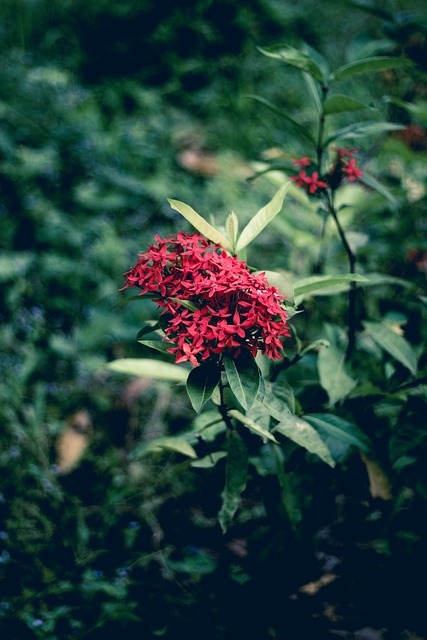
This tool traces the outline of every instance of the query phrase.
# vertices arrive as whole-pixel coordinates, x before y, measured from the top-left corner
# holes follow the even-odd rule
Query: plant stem
[[[356,312],[357,286],[355,281],[351,281],[350,286],[348,300],[348,341],[346,353],[347,358],[351,357],[355,345],[356,323]],[[343,246],[347,254],[349,265],[349,272],[353,274],[355,273],[356,258],[349,244],[338,217],[333,198],[333,193],[328,200],[328,208],[335,222]]]
[[[219,385],[220,399],[220,403],[218,407],[219,412],[226,425],[227,429],[234,430],[234,427],[229,415],[228,412],[224,397],[224,386],[220,378]]]

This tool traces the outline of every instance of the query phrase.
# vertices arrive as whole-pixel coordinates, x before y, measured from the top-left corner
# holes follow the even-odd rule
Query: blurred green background
[[[422,291],[426,275],[426,148],[427,55],[425,9],[422,2],[278,0],[186,0],[169,6],[149,0],[2,0],[0,7],[0,439],[0,632],[6,640],[89,638],[137,638],[274,639],[351,637],[368,640],[418,640],[426,633],[423,590],[426,574],[426,457],[425,392],[412,399],[408,419],[414,434],[402,479],[392,501],[372,496],[365,466],[356,453],[334,472],[296,452],[289,472],[289,495],[301,523],[297,533],[277,506],[277,489],[270,475],[248,489],[238,522],[223,537],[215,520],[223,478],[213,470],[192,469],[178,454],[131,459],[136,443],[189,428],[195,416],[182,388],[166,383],[112,376],[102,366],[116,357],[150,357],[135,340],[142,323],[156,314],[149,302],[112,308],[122,296],[123,275],[154,236],[190,229],[168,205],[167,197],[185,201],[206,217],[222,221],[233,208],[242,220],[249,219],[275,192],[274,176],[253,179],[254,168],[275,159],[278,149],[295,156],[304,154],[303,143],[249,95],[256,94],[276,103],[303,124],[311,120],[306,91],[298,74],[261,55],[257,48],[284,42],[299,47],[303,42],[322,53],[333,67],[364,56],[380,54],[407,55],[414,63],[411,73],[370,76],[348,88],[354,98],[368,99],[377,112],[407,128],[363,148],[371,169],[395,196],[397,209],[379,195],[354,193],[358,208],[351,214],[363,268],[411,280]],[[259,268],[279,268],[299,277],[311,275],[318,266],[319,242],[311,227],[319,224],[315,210],[307,211],[295,199],[274,226],[263,231],[249,258]],[[421,356],[424,348],[424,321],[410,295],[394,299],[389,290],[367,295],[366,307],[388,311],[407,323],[408,335]],[[321,337],[321,322],[341,317],[344,306],[323,298],[305,309],[312,322],[301,321],[301,335]],[[315,411],[325,402],[317,387],[304,384],[314,373],[310,358],[292,383],[303,388],[301,399]],[[324,267],[346,265],[332,232]],[[376,416],[379,442],[388,447],[383,426],[399,409],[388,406]],[[384,96],[409,102],[419,107],[411,112]]]

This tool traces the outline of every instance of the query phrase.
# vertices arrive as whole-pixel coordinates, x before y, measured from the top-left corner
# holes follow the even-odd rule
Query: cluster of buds
[[[283,352],[283,338],[290,336],[287,324],[288,315],[284,307],[284,298],[275,287],[271,286],[263,273],[251,273],[245,263],[230,255],[220,246],[197,234],[191,235],[179,233],[166,239],[156,236],[155,241],[145,252],[140,254],[137,262],[125,275],[125,284],[123,288],[138,286],[141,290],[140,295],[150,293],[155,295],[154,300],[162,310],[163,321],[162,326],[166,339],[172,344],[167,350],[174,355],[176,363],[188,361],[195,366],[213,356],[217,357],[224,352],[235,358],[245,349],[255,356],[259,350],[273,360],[281,359]]]
[[[358,150],[350,148],[343,149],[335,147],[336,159],[332,168],[326,175],[321,176],[317,170],[307,173],[312,164],[311,160],[305,156],[299,159],[293,161],[294,166],[299,169],[299,173],[295,176],[291,176],[290,180],[294,182],[297,187],[305,189],[311,195],[318,194],[327,188],[336,189],[341,183],[344,178],[352,182],[361,178],[363,174],[360,168],[357,167],[354,155]]]

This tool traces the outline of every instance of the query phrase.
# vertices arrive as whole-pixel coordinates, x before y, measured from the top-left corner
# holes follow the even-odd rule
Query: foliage
[[[418,585],[426,574],[425,293],[425,120],[425,26],[416,6],[405,0],[403,13],[365,3],[282,3],[260,0],[240,5],[226,1],[182,3],[168,10],[151,2],[6,2],[2,6],[0,88],[0,194],[1,363],[0,632],[7,638],[98,638],[126,633],[128,637],[284,638],[374,634],[386,640],[425,636],[424,603]],[[167,362],[157,323],[155,305],[148,297],[130,302],[118,289],[135,254],[158,236],[194,231],[193,226],[208,237],[211,232],[257,274],[260,270],[285,298],[291,331],[282,360],[223,357],[220,379],[209,362],[195,367]],[[334,149],[359,148],[349,159]],[[304,156],[311,165],[294,166]],[[357,167],[363,176],[342,171]]]

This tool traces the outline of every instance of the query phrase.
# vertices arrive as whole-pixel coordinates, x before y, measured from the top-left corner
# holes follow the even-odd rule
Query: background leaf
[[[174,382],[184,382],[187,378],[189,371],[177,365],[152,359],[136,358],[125,358],[115,360],[104,366],[108,370],[117,373],[162,380],[168,380]]]
[[[280,117],[290,126],[293,131],[299,135],[302,139],[307,140],[315,148],[316,143],[314,138],[307,127],[302,126],[302,125],[270,101],[260,96],[252,94],[247,94],[246,98],[247,97],[252,99],[267,107],[271,111],[276,114]]]
[[[357,75],[382,71],[388,69],[394,69],[406,67],[412,64],[409,59],[399,57],[383,56],[377,56],[368,58],[349,63],[342,66],[330,75],[330,81],[341,80]]]
[[[307,73],[320,83],[323,83],[324,79],[322,71],[318,64],[306,53],[289,45],[282,45],[269,48],[262,48],[258,47],[259,51],[266,56],[278,59]]]
[[[326,140],[325,145],[328,145],[334,141],[364,137],[370,135],[379,135],[388,132],[401,130],[405,128],[403,125],[387,122],[366,121],[352,124],[339,129],[331,136]]]
[[[329,347],[323,347],[319,350],[317,363],[320,382],[323,389],[328,393],[330,407],[347,396],[356,384],[356,381],[348,375],[345,369],[345,359],[344,352],[332,343]]]
[[[323,106],[323,112],[325,115],[329,115],[356,111],[361,109],[368,108],[368,105],[355,99],[345,95],[339,94],[332,94],[324,101]]]
[[[255,433],[264,439],[267,439],[277,444],[278,442],[271,432],[270,432],[250,418],[239,411],[233,409],[228,412],[229,416],[237,420],[242,424]]]
[[[365,275],[354,273],[356,274],[330,275],[312,276],[294,281],[294,292],[296,305],[298,304],[308,295],[312,295],[329,288],[335,287],[338,285],[346,284],[352,281],[364,283],[368,281],[368,279]]]
[[[372,450],[372,443],[366,434],[356,425],[334,414],[326,413],[320,414],[305,414],[304,419],[322,432],[349,445],[353,445],[364,451],[368,451]]]
[[[405,367],[415,376],[417,372],[417,360],[410,344],[403,336],[399,335],[386,325],[381,323],[377,323],[366,321],[363,324],[367,332],[374,340],[377,344]]]
[[[161,437],[138,445],[130,455],[131,459],[136,459],[153,452],[169,451],[179,453],[190,458],[196,459],[197,455],[192,445],[185,439],[181,437]]]
[[[273,433],[280,433],[291,439],[291,440],[304,448],[308,451],[318,456],[331,467],[335,466],[335,462],[329,449],[316,430],[313,426],[299,417],[295,417],[291,420],[284,419],[272,429]]]

